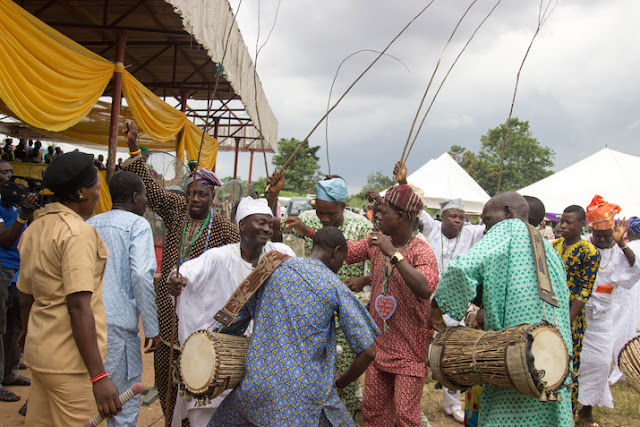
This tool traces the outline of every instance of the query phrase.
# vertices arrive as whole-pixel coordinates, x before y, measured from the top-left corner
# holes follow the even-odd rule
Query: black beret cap
[[[55,158],[45,171],[43,179],[45,187],[49,189],[55,194],[67,193],[83,187],[89,186],[95,183],[96,171],[94,164],[93,155],[77,151],[73,151]]]

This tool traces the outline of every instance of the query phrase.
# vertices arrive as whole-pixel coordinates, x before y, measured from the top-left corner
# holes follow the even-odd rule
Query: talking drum
[[[245,358],[248,350],[249,338],[242,336],[236,336],[212,332],[207,330],[200,330],[191,334],[184,343],[180,354],[178,374],[179,393],[187,399],[196,398],[196,405],[206,404],[225,390],[233,388],[239,385],[245,374]]]
[[[563,399],[557,395],[569,371],[569,357],[566,345],[557,328],[546,322],[535,325],[525,324],[495,332],[462,327],[448,328],[430,344],[428,363],[433,372],[433,376],[439,383],[452,390],[465,389],[475,385],[487,384],[512,388],[527,396],[537,398],[541,401]]]
[[[636,392],[640,393],[640,337],[636,337],[626,343],[619,353],[618,358],[618,365],[625,377],[630,383]]]

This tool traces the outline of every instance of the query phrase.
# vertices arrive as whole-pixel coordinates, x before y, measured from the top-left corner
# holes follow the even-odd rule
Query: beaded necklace
[[[382,294],[377,297],[374,305],[376,310],[382,319],[383,321],[383,331],[388,332],[389,328],[387,324],[387,321],[395,312],[397,302],[394,297],[388,294],[388,285],[395,266],[387,262],[383,267],[383,271],[384,277]],[[398,251],[402,254],[402,253],[411,242],[417,233],[414,233],[407,243]]]
[[[202,233],[205,227],[208,223],[208,227],[206,240],[205,247],[203,252],[207,250],[209,242],[211,232],[213,216],[213,211],[211,207],[205,220],[199,230],[196,236],[185,251],[185,240],[188,223],[186,221],[183,229],[181,245],[180,250],[180,264],[184,263],[184,258],[189,254],[191,249]]]
[[[604,270],[609,264],[613,256],[614,248],[615,247],[610,247],[612,248],[606,248],[610,250],[609,255],[607,262],[603,265],[605,266],[600,266],[599,270]]]

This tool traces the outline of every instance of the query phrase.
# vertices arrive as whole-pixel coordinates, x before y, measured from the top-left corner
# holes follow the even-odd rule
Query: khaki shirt
[[[18,248],[21,255],[21,267],[17,286],[22,293],[33,295],[34,301],[30,313],[24,355],[26,365],[35,370],[48,373],[86,373],[87,369],[74,339],[67,307],[67,295],[85,291],[92,292],[91,307],[94,317],[98,345],[103,361],[106,359],[106,324],[102,296],[102,279],[108,254],[108,250],[97,231],[72,210],[60,203],[51,203],[41,210],[38,217],[23,233]]]

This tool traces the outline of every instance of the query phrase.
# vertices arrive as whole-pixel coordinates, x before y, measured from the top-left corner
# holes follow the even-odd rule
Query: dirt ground
[[[441,393],[433,389],[433,384],[426,384],[422,402],[422,406],[423,410],[429,417],[432,427],[452,427],[461,426],[461,424],[456,423],[452,418],[445,415],[442,408]],[[11,403],[4,402],[0,402],[0,426],[5,427],[24,426],[24,418],[17,413],[22,406],[28,394],[28,387],[13,387],[9,386],[8,388],[23,398],[20,401]],[[141,406],[138,422],[138,427],[160,426],[164,426],[164,419],[158,399],[150,406]],[[149,355],[143,355],[144,369],[142,383],[145,385],[153,385],[153,357]],[[362,426],[361,417],[359,413],[356,418],[356,422],[358,426]],[[29,370],[25,370],[20,373],[26,377],[30,377]]]
[[[28,387],[22,387],[8,386],[10,390],[23,398],[19,401],[10,403],[4,402],[0,402],[0,427],[6,427],[23,426],[25,418],[17,413],[22,406],[28,396]],[[164,419],[158,399],[150,406],[141,406],[140,414],[138,420],[138,426],[164,426]],[[147,355],[143,354],[143,367],[142,384],[146,386],[154,386],[153,355]],[[30,378],[30,373],[28,369],[26,370],[21,370],[20,374],[26,377]],[[106,426],[106,422],[100,425]]]
[[[423,410],[430,420],[432,427],[454,427],[463,425],[457,423],[450,417],[445,415],[442,406],[442,391],[433,389],[433,382],[426,384],[424,391],[421,405]],[[8,386],[10,390],[22,397],[20,401],[11,403],[5,402],[0,402],[0,427],[6,427],[23,426],[25,418],[17,413],[22,406],[28,396],[28,387],[22,387]],[[142,427],[157,426],[155,427],[164,426],[164,419],[159,401],[157,399],[151,406],[141,406],[140,413],[138,420],[138,426]],[[143,354],[143,364],[144,372],[142,376],[142,383],[146,386],[153,386],[154,380],[153,355],[147,355]],[[20,371],[21,375],[26,377],[30,377],[29,369]],[[358,426],[362,425],[360,414],[357,414],[356,421]]]

